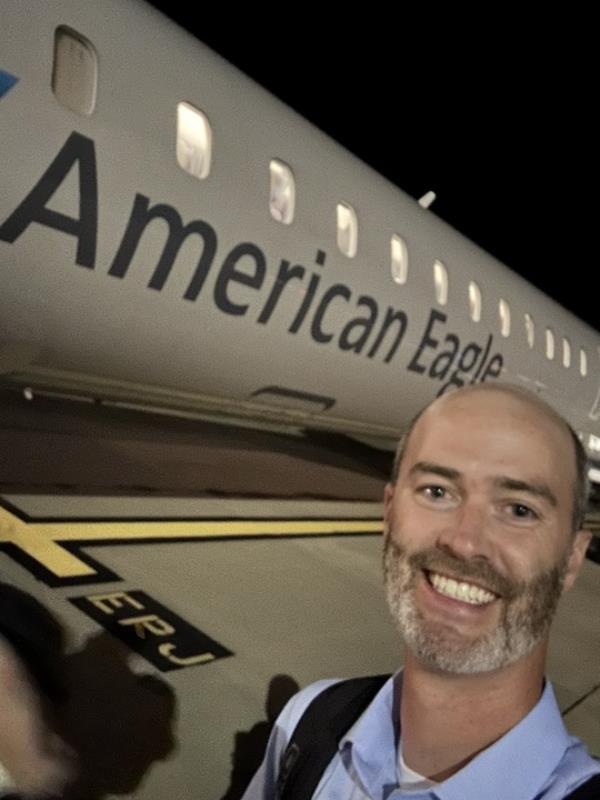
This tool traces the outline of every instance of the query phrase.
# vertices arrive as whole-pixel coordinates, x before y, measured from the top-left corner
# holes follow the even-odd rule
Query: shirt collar
[[[571,742],[569,735],[565,729],[551,683],[547,681],[541,697],[536,705],[521,721],[499,740],[478,755],[461,770],[436,788],[436,793],[441,800],[476,800],[480,795],[481,787],[486,785],[486,800],[513,800],[517,797],[534,797],[538,795],[554,771]]]
[[[373,797],[381,796],[381,787],[397,785],[397,752],[399,713],[399,700],[401,684],[401,673],[397,673],[384,684],[368,707],[340,741],[339,748],[343,756],[349,756],[360,781]]]
[[[570,737],[564,726],[551,684],[547,680],[542,696],[534,708],[513,728],[498,741],[483,751],[453,776],[429,791],[441,800],[480,800],[482,786],[486,787],[486,800],[512,800],[516,797],[535,797],[545,785],[571,743]],[[399,709],[399,700],[401,692],[401,673],[397,673],[385,683],[366,710],[340,741],[339,747],[343,754],[350,757],[359,779],[373,797],[381,796],[381,789],[397,784],[397,756]]]

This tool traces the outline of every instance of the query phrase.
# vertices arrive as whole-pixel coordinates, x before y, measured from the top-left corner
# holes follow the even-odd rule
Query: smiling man
[[[366,800],[401,800],[558,800],[600,797],[600,764],[590,757],[583,744],[566,732],[552,689],[544,674],[550,624],[561,594],[573,587],[591,537],[581,527],[586,498],[586,458],[581,444],[566,422],[536,396],[515,387],[497,384],[468,387],[437,399],[417,417],[398,448],[392,478],[384,497],[384,576],[389,609],[407,648],[404,668],[389,680],[320,681],[292,698],[275,725],[263,764],[244,795],[245,800]]]

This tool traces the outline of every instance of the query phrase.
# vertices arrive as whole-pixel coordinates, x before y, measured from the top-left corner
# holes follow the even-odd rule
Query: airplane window
[[[271,216],[276,220],[284,224],[290,224],[293,220],[295,208],[295,182],[293,174],[289,166],[282,162],[277,160],[270,161],[270,197],[269,204]]]
[[[93,113],[96,104],[98,73],[98,59],[96,51],[90,41],[77,32],[65,26],[59,26],[55,32],[53,69],[51,82],[53,92],[59,102],[67,108],[79,114],[89,116]]]
[[[535,337],[535,328],[533,318],[527,313],[525,313],[525,324],[527,340],[529,348],[532,349],[534,345]]]
[[[600,437],[593,434],[589,434],[588,441],[588,445],[590,450],[594,452],[600,452]]]
[[[569,340],[565,337],[563,337],[563,365],[565,368],[569,368],[571,364],[571,348]]]
[[[212,134],[209,122],[203,112],[186,102],[179,102],[177,109],[177,130],[176,153],[177,162],[182,169],[198,179],[205,179],[209,174],[211,165],[212,143]]]
[[[585,377],[587,374],[587,354],[584,349],[580,349],[580,371],[581,375]]]
[[[555,346],[554,333],[550,328],[546,328],[546,355],[549,360],[554,360]]]
[[[448,298],[448,274],[445,266],[441,261],[437,260],[434,263],[434,278],[436,298],[437,302],[441,305],[446,305]]]
[[[353,208],[349,205],[345,203],[338,203],[337,208],[337,243],[341,252],[348,257],[352,258],[356,255],[357,249],[358,227],[356,214]]]
[[[408,253],[406,243],[401,236],[394,234],[391,238],[391,273],[394,281],[399,284],[403,284],[407,282],[408,264]]]
[[[471,319],[476,322],[479,322],[481,318],[481,308],[482,304],[481,291],[478,285],[474,282],[470,282],[469,287],[469,306]]]
[[[499,312],[501,327],[501,332],[502,336],[507,337],[510,335],[510,308],[508,303],[504,299],[500,299],[499,304]]]

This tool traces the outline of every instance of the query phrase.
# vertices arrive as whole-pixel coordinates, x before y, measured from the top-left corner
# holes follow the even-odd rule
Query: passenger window
[[[357,219],[355,211],[349,204],[343,203],[338,203],[337,208],[337,242],[339,250],[347,257],[352,258],[356,255],[357,249],[358,227]]]
[[[435,200],[436,198],[436,193],[432,191],[427,191],[418,201],[419,205],[424,209],[428,209]]]
[[[550,328],[546,328],[546,357],[550,360],[554,359],[555,348],[555,344],[554,333]]]
[[[441,305],[446,305],[448,300],[448,274],[445,266],[441,261],[437,260],[434,263],[434,279],[436,300]]]
[[[177,162],[182,169],[191,175],[199,179],[205,179],[209,174],[211,166],[212,146],[212,134],[210,125],[204,113],[187,102],[179,102],[177,109],[177,130],[176,153]]]
[[[508,337],[510,334],[510,324],[511,320],[510,315],[510,308],[508,303],[504,299],[500,299],[499,304],[500,329],[503,337]]]
[[[480,289],[476,282],[471,281],[469,285],[469,307],[471,320],[478,323],[481,318],[482,301]]]
[[[408,252],[406,243],[402,237],[395,233],[391,238],[390,247],[391,245],[391,272],[393,280],[399,284],[405,284],[407,280],[408,268]]]
[[[65,26],[60,26],[55,30],[54,55],[51,83],[53,92],[59,102],[67,108],[81,115],[89,116],[93,113],[96,103],[98,75],[98,58],[95,49],[89,40],[77,32]]]
[[[270,165],[270,194],[269,205],[271,216],[276,220],[284,224],[290,224],[293,220],[295,208],[295,182],[293,174],[289,166],[278,160],[271,160]]]
[[[525,323],[527,342],[530,349],[534,348],[535,336],[535,327],[533,318],[527,313],[525,313]]]
[[[580,373],[583,377],[587,376],[588,369],[587,362],[587,354],[584,349],[580,349]]]
[[[571,364],[571,348],[569,340],[565,337],[563,337],[563,365],[565,368],[569,368]]]

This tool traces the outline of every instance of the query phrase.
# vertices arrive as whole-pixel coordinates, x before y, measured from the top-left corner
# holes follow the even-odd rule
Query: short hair
[[[590,482],[588,476],[589,463],[587,453],[577,434],[570,424],[557,412],[551,406],[529,391],[521,387],[503,383],[487,384],[480,384],[459,389],[461,393],[486,390],[503,392],[537,405],[547,413],[553,419],[566,428],[571,438],[574,450],[575,478],[573,489],[572,529],[573,534],[580,530],[583,525],[590,492]],[[417,413],[408,424],[399,441],[396,450],[390,480],[392,484],[396,484],[409,439],[419,419],[436,400],[433,400]]]

